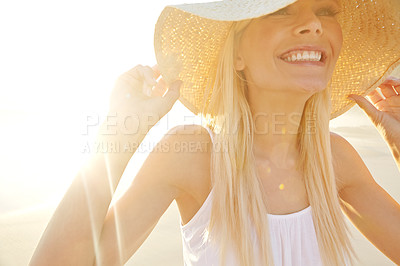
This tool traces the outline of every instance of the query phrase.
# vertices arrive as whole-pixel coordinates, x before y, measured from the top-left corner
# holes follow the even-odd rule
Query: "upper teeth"
[[[293,51],[285,55],[281,58],[285,61],[291,62],[296,61],[320,61],[322,56],[322,52],[318,51]]]

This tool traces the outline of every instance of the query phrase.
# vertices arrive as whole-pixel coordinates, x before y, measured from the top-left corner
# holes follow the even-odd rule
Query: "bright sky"
[[[108,106],[108,98],[116,78],[121,74],[138,64],[155,65],[153,45],[154,26],[161,11],[166,4],[176,4],[194,2],[193,0],[177,1],[168,1],[154,0],[144,1],[128,0],[98,1],[88,0],[53,1],[47,0],[16,0],[0,2],[0,35],[2,39],[0,44],[0,129],[2,133],[0,159],[1,163],[0,178],[0,214],[13,210],[25,209],[44,203],[56,203],[64,193],[85,157],[81,149],[96,132],[96,126],[91,126],[85,135],[88,123],[94,125],[105,116]],[[152,132],[156,132],[146,143],[127,169],[127,174],[131,179],[148,152],[168,129],[179,123],[193,123],[195,118],[179,102],[170,115]]]
[[[104,108],[111,87],[117,76],[137,64],[155,64],[155,59],[153,53],[153,38],[154,26],[158,16],[167,1],[154,0],[146,1],[125,0],[109,1],[102,0],[98,1],[87,0],[83,1],[59,1],[41,0],[35,1],[17,0],[15,1],[4,1],[0,6],[0,12],[1,34],[2,38],[0,54],[1,87],[0,108],[47,111],[51,108],[55,111],[61,110],[93,109],[100,110]],[[168,3],[178,3],[184,1],[168,1]]]
[[[0,35],[3,39],[0,43],[0,127],[2,134],[0,160],[2,165],[0,175],[0,214],[12,210],[23,209],[47,202],[56,203],[64,193],[85,157],[81,150],[85,142],[95,134],[95,127],[89,128],[89,135],[84,134],[88,121],[93,124],[101,120],[107,111],[108,97],[117,77],[137,64],[151,65],[156,64],[153,49],[153,34],[156,21],[165,4],[189,3],[196,1],[150,0],[145,1],[129,0],[98,1],[88,0],[55,1],[51,0],[14,0],[0,2]],[[144,147],[147,152],[167,130],[177,124],[195,122],[190,112],[178,103],[172,112],[157,129],[153,137]],[[127,170],[126,184],[130,182],[145,156],[138,153]]]

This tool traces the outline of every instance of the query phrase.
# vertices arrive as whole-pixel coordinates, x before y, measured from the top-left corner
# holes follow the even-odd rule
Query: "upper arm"
[[[182,145],[186,145],[189,141],[195,142],[201,140],[202,136],[198,135],[192,128],[200,126],[178,126],[167,133],[155,147],[144,163],[130,186],[124,194],[109,210],[106,217],[100,240],[99,253],[102,262],[106,264],[124,264],[140,246],[144,241],[153,229],[162,215],[170,205],[174,199],[178,198],[185,193],[185,185],[190,179],[196,178],[192,175],[202,164],[198,162],[204,161],[204,154],[193,152],[187,149],[182,148]]]
[[[373,244],[387,256],[392,260],[398,263],[400,262],[400,248],[398,244],[400,241],[400,205],[380,186],[376,183],[368,169],[355,149],[343,138],[336,134],[331,134],[332,155],[333,155],[335,174],[339,184],[339,194],[343,204],[343,209],[352,222],[369,240]]]

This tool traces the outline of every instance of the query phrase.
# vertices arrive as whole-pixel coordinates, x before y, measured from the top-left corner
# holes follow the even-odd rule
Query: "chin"
[[[328,86],[328,82],[319,80],[317,81],[309,80],[308,80],[301,82],[297,83],[294,87],[298,88],[300,91],[313,94],[324,90]]]

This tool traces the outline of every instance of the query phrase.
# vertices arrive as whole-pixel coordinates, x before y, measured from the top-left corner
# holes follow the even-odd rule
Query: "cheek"
[[[334,53],[334,55],[336,59],[339,57],[340,52],[342,48],[343,42],[343,37],[342,30],[339,24],[337,24],[336,27],[333,28],[332,35],[332,43],[335,55]]]
[[[251,68],[258,67],[262,64],[264,64],[269,60],[273,59],[273,45],[271,41],[271,36],[273,36],[273,32],[271,31],[270,27],[265,26],[261,27],[260,25],[255,23],[252,27],[247,29],[247,30],[243,35],[241,45],[241,49],[244,61],[247,67]]]

